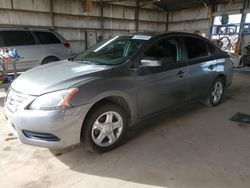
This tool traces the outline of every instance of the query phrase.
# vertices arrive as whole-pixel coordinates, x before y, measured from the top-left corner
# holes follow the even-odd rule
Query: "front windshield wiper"
[[[104,65],[113,66],[117,64],[107,63],[106,63],[99,61],[93,61],[92,59],[86,58],[81,58],[83,59],[78,59],[74,61],[78,61],[82,63],[90,64],[95,65]]]
[[[87,59],[78,60],[80,61],[80,62],[88,64],[101,65],[113,65],[115,64],[103,63],[99,62]]]
[[[88,59],[80,59],[82,60],[78,59],[80,60],[76,60],[82,63],[91,64],[96,64],[94,65],[100,64],[96,62]]]
[[[91,61],[86,61],[84,60],[82,61],[80,62],[82,63],[91,64],[95,64],[90,62]]]

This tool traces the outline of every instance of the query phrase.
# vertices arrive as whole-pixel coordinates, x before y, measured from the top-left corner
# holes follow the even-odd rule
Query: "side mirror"
[[[161,66],[162,65],[161,61],[157,60],[159,59],[154,59],[147,58],[143,59],[141,61],[141,66],[144,67],[154,67]]]

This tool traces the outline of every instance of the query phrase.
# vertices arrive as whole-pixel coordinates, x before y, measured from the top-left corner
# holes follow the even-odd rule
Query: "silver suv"
[[[220,105],[225,89],[231,85],[233,73],[232,63],[228,54],[222,51],[207,39],[195,35],[183,33],[173,33],[159,34],[145,33],[112,38],[95,45],[77,56],[72,62],[66,60],[35,68],[26,72],[18,77],[12,84],[5,101],[5,110],[11,130],[23,143],[51,148],[60,148],[79,143],[84,139],[89,149],[101,152],[107,151],[119,145],[129,126],[163,111],[191,101],[201,101],[211,106]]]
[[[52,30],[46,29],[20,28],[0,28],[0,48],[6,48],[17,49],[18,54],[22,57],[24,57],[17,62],[17,71],[23,71],[32,68],[39,65],[44,64],[55,61],[66,59],[70,57],[72,52],[70,45],[61,35],[56,32]],[[9,66],[9,69],[12,69],[12,66]]]

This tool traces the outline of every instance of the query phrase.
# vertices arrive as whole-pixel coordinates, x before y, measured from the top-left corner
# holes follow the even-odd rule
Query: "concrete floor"
[[[245,126],[241,126],[229,120],[235,113],[240,112],[250,114],[250,72],[243,73],[236,71],[233,86],[227,90],[223,104],[215,108],[209,108],[199,104],[190,105],[174,111],[138,127],[131,130],[126,143],[115,150],[101,155],[87,151],[83,144],[67,150],[56,151],[25,145],[21,143],[14,137],[10,135],[7,129],[3,111],[3,98],[0,99],[0,187],[71,187],[90,188],[117,187],[121,188],[128,187],[148,187],[201,188],[205,187],[210,188],[229,188],[250,187],[250,127]]]

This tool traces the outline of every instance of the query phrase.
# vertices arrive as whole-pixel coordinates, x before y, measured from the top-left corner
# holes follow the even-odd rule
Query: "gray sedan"
[[[192,101],[201,101],[210,106],[216,106],[220,104],[226,88],[231,85],[233,73],[232,63],[227,53],[222,51],[207,39],[192,34],[182,33],[166,33],[162,34],[150,33],[139,33],[115,37],[97,44],[80,54],[71,61],[67,60],[38,67],[24,73],[13,82],[5,99],[5,110],[10,129],[23,143],[50,148],[63,148],[79,143],[83,140],[91,151],[104,152],[110,150],[119,145],[124,137],[129,126],[134,125],[138,122],[177,106]]]

